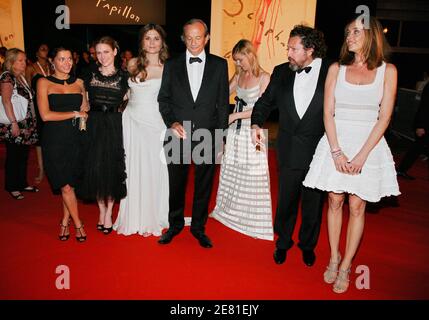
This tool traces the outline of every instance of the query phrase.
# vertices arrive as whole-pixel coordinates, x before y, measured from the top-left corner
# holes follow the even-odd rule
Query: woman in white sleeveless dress
[[[341,51],[340,62],[332,65],[329,70],[325,86],[324,118],[326,133],[319,143],[303,185],[329,191],[328,231],[331,250],[331,258],[324,276],[324,281],[333,285],[334,292],[343,293],[348,289],[351,264],[356,253],[363,233],[366,201],[374,202],[379,201],[381,197],[400,194],[392,155],[383,135],[388,126],[393,109],[396,93],[397,73],[394,65],[385,63],[386,46],[382,28],[379,22],[371,17],[369,24],[369,29],[365,29],[360,20],[353,21],[346,26],[346,37]],[[348,199],[350,212],[345,253],[342,262],[339,250],[339,244],[342,222],[342,210],[345,194],[349,195]]]
[[[161,236],[163,228],[168,228],[168,201],[169,197],[168,174],[163,147],[163,140],[165,125],[159,112],[157,98],[161,83],[161,77],[164,63],[167,58],[167,47],[165,43],[165,32],[159,25],[147,24],[142,29],[140,33],[140,55],[129,62],[129,70],[131,76],[128,82],[130,87],[130,98],[127,106],[123,114],[123,131],[127,178],[127,197],[121,200],[118,217],[113,228],[120,234],[129,235],[137,233],[144,236]]]
[[[222,161],[220,177],[215,209],[210,216],[234,230],[255,238],[273,240],[272,211],[269,175],[266,148],[262,146],[260,151],[256,150],[255,146],[252,142],[250,131],[250,121],[253,105],[266,89],[270,79],[269,74],[263,71],[259,65],[255,51],[250,41],[242,39],[233,47],[233,58],[237,67],[237,72],[230,82],[230,94],[237,92],[235,112],[229,116],[229,126],[224,155]]]

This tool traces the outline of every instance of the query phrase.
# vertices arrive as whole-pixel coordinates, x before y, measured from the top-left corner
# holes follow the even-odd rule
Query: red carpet
[[[331,286],[323,283],[322,275],[329,259],[329,250],[326,227],[326,206],[319,244],[316,251],[317,259],[315,266],[308,268],[301,262],[301,252],[296,246],[291,249],[284,265],[275,265],[272,258],[274,242],[253,239],[233,231],[212,219],[207,222],[207,233],[213,240],[214,248],[209,250],[201,248],[186,228],[169,246],[158,245],[156,237],[144,238],[138,235],[126,237],[114,233],[107,237],[94,229],[99,215],[96,205],[80,204],[80,214],[84,221],[88,236],[87,243],[77,243],[74,237],[65,242],[57,240],[61,215],[61,198],[52,194],[45,179],[40,186],[41,191],[37,194],[25,194],[26,198],[21,201],[13,200],[3,189],[5,148],[0,144],[0,215],[1,219],[0,230],[0,299],[263,299],[429,299],[429,210],[427,206],[429,183],[425,165],[420,162],[409,172],[418,178],[414,181],[400,181],[402,194],[399,199],[400,208],[382,208],[378,214],[367,214],[364,238],[353,267],[354,272],[359,265],[367,265],[370,271],[370,289],[357,289],[355,283],[358,274],[353,273],[349,291],[342,295],[333,294]],[[56,290],[55,282],[58,275],[55,271],[58,265],[67,265],[70,271],[70,290]],[[271,151],[270,162],[274,209],[277,201],[277,186],[275,152]],[[32,182],[37,171],[34,150],[32,150],[28,176]],[[211,209],[215,199],[216,187],[212,195]],[[189,191],[187,204],[192,199]]]

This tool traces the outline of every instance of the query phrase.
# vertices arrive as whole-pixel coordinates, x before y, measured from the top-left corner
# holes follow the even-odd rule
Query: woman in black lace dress
[[[40,114],[42,119],[45,123],[42,136],[42,148],[44,167],[49,181],[53,190],[61,190],[63,206],[63,218],[61,222],[60,240],[64,241],[69,238],[69,221],[72,217],[76,230],[76,239],[80,242],[86,241],[86,234],[83,228],[83,224],[79,217],[77,200],[74,191],[79,173],[80,163],[85,160],[81,157],[80,146],[79,118],[87,118],[87,105],[84,86],[82,81],[69,75],[72,65],[71,51],[63,48],[54,49],[54,61],[55,71],[53,75],[37,80],[37,97]]]
[[[108,235],[112,230],[112,211],[114,203],[126,196],[125,171],[124,152],[122,134],[122,114],[118,111],[123,101],[128,89],[127,81],[129,76],[119,68],[115,67],[115,58],[118,53],[118,46],[116,41],[109,37],[101,37],[95,45],[98,62],[98,66],[94,68],[84,77],[86,90],[88,91],[90,109],[86,135],[84,139],[85,151],[85,163],[81,182],[78,189],[78,196],[83,199],[90,200],[97,200],[100,212],[97,229]]]

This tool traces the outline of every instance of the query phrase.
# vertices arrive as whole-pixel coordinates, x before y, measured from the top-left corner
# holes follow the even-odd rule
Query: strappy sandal
[[[81,225],[80,227],[76,227],[75,225],[75,230],[80,232],[80,236],[77,236],[76,234],[76,240],[81,243],[86,241],[87,236],[82,235],[82,231],[81,230],[84,226],[84,225],[81,221]]]
[[[104,235],[107,235],[111,233],[113,229],[113,226],[112,226],[108,228],[104,227],[103,230]]]
[[[333,291],[340,294],[346,292],[349,286],[349,281],[350,283],[349,276],[350,272],[351,272],[350,268],[346,270],[343,270],[339,269],[338,274],[338,275],[333,286]]]
[[[98,231],[103,231],[104,229],[104,224],[101,224],[97,223],[96,228]]]
[[[324,273],[324,279],[325,283],[330,284],[334,283],[337,277],[339,265],[341,261],[341,256],[342,255],[338,254],[338,261],[335,262],[330,259],[329,264],[326,268],[326,270]]]
[[[66,234],[69,228],[70,223],[69,221],[67,225],[63,225],[61,220],[60,225],[61,229],[60,230],[59,240],[61,241],[65,241],[69,239],[70,235],[70,233]]]

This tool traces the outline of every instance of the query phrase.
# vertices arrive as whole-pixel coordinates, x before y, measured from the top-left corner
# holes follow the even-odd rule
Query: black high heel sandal
[[[97,223],[96,229],[99,231],[103,231],[104,229],[104,224],[99,224]]]
[[[70,233],[66,234],[68,228],[69,228],[70,223],[69,221],[67,225],[63,225],[61,220],[60,224],[61,230],[61,234],[59,236],[59,240],[61,241],[65,241],[69,239],[70,235]]]
[[[84,226],[84,225],[81,221],[81,225],[80,227],[76,227],[75,225],[75,229],[77,232],[78,230],[80,234],[79,238],[76,234],[76,240],[81,243],[86,241],[87,235],[83,236],[81,230]]]
[[[108,228],[104,227],[103,229],[103,233],[106,235],[110,234],[113,230],[113,226],[112,226]]]

